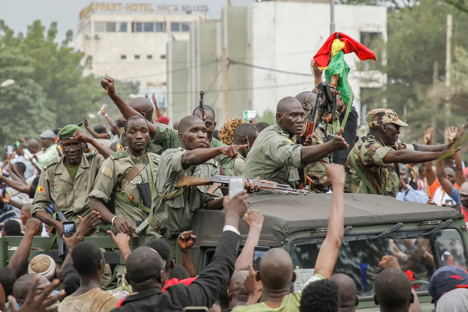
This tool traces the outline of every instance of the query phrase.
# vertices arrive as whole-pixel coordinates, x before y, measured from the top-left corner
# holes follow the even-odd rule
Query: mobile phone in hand
[[[74,221],[64,221],[63,224],[63,228],[65,237],[68,237],[66,238],[73,236],[73,235],[76,231],[76,226]]]
[[[229,187],[229,198],[231,198],[235,196],[237,194],[241,192],[244,188],[244,179],[241,177],[232,177],[230,178]]]
[[[253,267],[255,271],[258,271],[259,269],[259,265],[261,260],[265,254],[265,253],[269,251],[271,249],[267,246],[256,246],[254,249]]]

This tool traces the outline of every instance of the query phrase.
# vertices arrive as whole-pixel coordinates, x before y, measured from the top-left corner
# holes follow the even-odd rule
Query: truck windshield
[[[378,265],[384,255],[392,255],[397,258],[401,268],[409,277],[416,291],[427,291],[429,280],[436,268],[448,265],[454,265],[467,270],[467,261],[465,247],[459,232],[453,229],[445,229],[428,237],[422,235],[428,232],[396,232],[385,237],[370,239],[366,236],[346,236],[341,248],[334,273],[342,273],[348,275],[355,281],[360,296],[370,296],[374,294],[374,281],[376,277],[382,270]],[[298,239],[293,241],[289,251],[298,279],[294,286],[295,290],[300,288],[302,283],[313,273],[317,256],[323,241],[312,238],[308,239]]]

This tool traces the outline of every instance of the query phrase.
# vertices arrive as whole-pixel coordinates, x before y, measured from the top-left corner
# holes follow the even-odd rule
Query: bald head
[[[284,97],[286,98],[282,98],[278,103],[277,108],[277,113],[283,114],[291,110],[292,109],[299,107],[301,108],[302,106],[301,104],[296,98],[292,97]]]
[[[161,276],[161,272],[163,268],[163,260],[159,254],[155,250],[151,248],[146,246],[142,246],[132,251],[128,258],[126,263],[127,271],[127,277],[132,286],[144,283],[152,279],[156,282]]]
[[[244,282],[248,275],[250,271],[244,270],[236,272],[232,275],[230,282],[229,294],[230,302],[230,308],[232,309],[237,306],[246,306],[249,294],[244,285]]]
[[[259,270],[259,275],[264,287],[265,291],[271,290],[275,290],[290,289],[290,283],[295,280],[295,275],[293,271],[293,265],[290,257],[288,253],[280,248],[275,248],[268,251],[261,260]]]
[[[139,113],[143,115],[148,121],[152,121],[154,111],[154,107],[152,102],[151,102],[147,99],[143,97],[136,97],[138,98],[134,98],[127,104]]]
[[[179,134],[183,134],[185,132],[191,127],[195,125],[203,125],[203,121],[198,117],[194,115],[189,115],[191,116],[187,116],[180,120],[178,127],[178,132]]]
[[[359,302],[359,298],[357,294],[357,288],[355,282],[348,276],[344,274],[335,274],[329,279],[335,282],[338,286],[338,292],[340,300],[340,312],[354,312]]]
[[[456,178],[455,171],[451,168],[450,167],[446,167],[445,169],[445,173],[447,177],[448,180],[453,184],[457,183],[456,182]]]

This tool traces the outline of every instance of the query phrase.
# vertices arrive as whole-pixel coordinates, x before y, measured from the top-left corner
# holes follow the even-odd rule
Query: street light
[[[15,83],[16,82],[12,79],[8,79],[1,83],[0,88],[4,88],[9,86]]]

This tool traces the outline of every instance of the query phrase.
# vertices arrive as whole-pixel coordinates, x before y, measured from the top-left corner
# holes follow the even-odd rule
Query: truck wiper
[[[413,238],[421,236],[429,236],[433,234],[435,234],[439,232],[450,225],[454,221],[451,219],[447,219],[447,220],[441,223],[436,227],[430,231],[425,233],[420,233],[422,232],[410,234],[400,237],[406,239],[410,238]]]
[[[393,226],[379,234],[379,235],[367,238],[368,240],[371,239],[377,239],[388,235],[389,234],[394,232],[398,230],[402,227],[403,227],[403,223],[398,223]]]
[[[436,227],[430,231],[422,235],[430,235],[435,234],[439,232],[450,225],[454,221],[451,219],[447,219],[446,221],[440,224]]]

